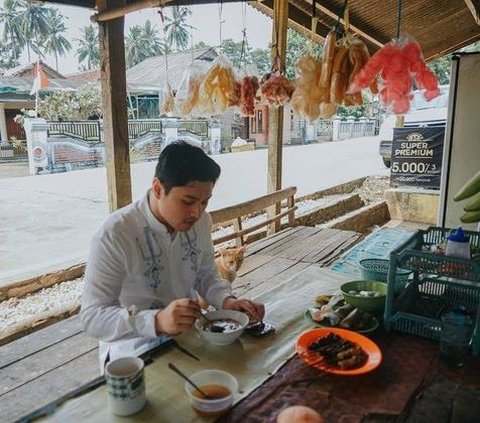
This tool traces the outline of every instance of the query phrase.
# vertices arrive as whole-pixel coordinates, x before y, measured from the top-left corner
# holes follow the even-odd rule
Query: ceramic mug
[[[105,374],[108,392],[108,401],[111,412],[116,415],[123,416],[131,415],[141,410],[144,406],[146,401],[144,377],[144,362],[140,358],[134,357],[126,357],[111,361],[106,365]]]

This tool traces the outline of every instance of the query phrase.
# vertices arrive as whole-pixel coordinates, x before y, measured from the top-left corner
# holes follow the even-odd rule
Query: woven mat
[[[388,259],[391,251],[397,248],[402,244],[415,232],[411,229],[391,228],[382,228],[372,233],[359,243],[342,255],[334,264],[330,266],[330,269],[353,277],[361,277],[362,270],[359,264],[360,260],[368,258]]]
[[[248,421],[250,423],[274,423],[279,412],[288,405],[307,405],[319,411],[327,422],[359,422],[368,415],[399,415],[406,409],[408,404],[420,390],[426,379],[431,376],[438,363],[438,343],[417,337],[395,333],[396,334],[383,334],[380,338],[375,340],[384,354],[384,361],[377,370],[369,374],[357,377],[336,376],[323,373],[307,365],[297,356],[293,357],[278,373],[239,404],[227,415],[217,421],[220,423]]]

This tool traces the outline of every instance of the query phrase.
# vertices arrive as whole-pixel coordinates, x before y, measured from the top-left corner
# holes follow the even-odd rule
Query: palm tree
[[[49,25],[51,29],[48,38],[44,41],[44,46],[47,52],[55,55],[56,69],[58,72],[58,56],[65,56],[68,51],[72,48],[71,43],[62,35],[66,30],[64,22],[64,16],[56,9],[50,9],[47,17]]]
[[[28,61],[31,62],[31,57],[30,50],[32,50],[40,56],[43,56],[41,49],[42,49],[41,41],[46,39],[50,33],[52,29],[49,24],[48,17],[51,9],[41,4],[23,2],[21,4],[20,2],[21,8],[18,15],[18,19],[23,39],[27,48]]]
[[[125,42],[126,58],[126,64],[128,68],[129,68],[139,63],[144,60],[148,57],[148,46],[144,37],[144,33],[142,27],[138,25],[129,28],[129,32]]]
[[[87,64],[86,69],[88,70],[95,69],[99,68],[100,64],[99,43],[99,37],[97,28],[90,24],[86,26],[82,29],[83,33],[82,35],[82,39],[75,40],[80,44],[77,50],[78,61],[79,59],[79,64],[86,60]]]
[[[194,27],[186,23],[188,17],[192,12],[188,7],[172,6],[172,12],[171,16],[166,15],[165,18],[166,24],[164,28],[166,35],[167,46],[173,50],[178,51],[185,50],[188,46],[190,38],[190,29],[194,29]]]
[[[137,25],[129,28],[129,32],[125,42],[126,60],[127,67],[131,67],[141,62],[147,58],[163,54],[165,50],[165,46],[159,36],[155,26],[152,26],[151,22],[147,20],[144,27]]]
[[[161,55],[165,53],[165,42],[160,38],[159,33],[156,26],[151,24],[150,20],[147,20],[143,29],[143,35],[148,44],[149,54],[150,56],[154,56]]]
[[[3,42],[10,44],[13,48],[12,55],[15,61],[17,60],[25,43],[22,36],[21,28],[19,18],[18,19],[20,2],[19,0],[4,0],[4,8],[0,8],[0,22],[4,23],[3,38]]]

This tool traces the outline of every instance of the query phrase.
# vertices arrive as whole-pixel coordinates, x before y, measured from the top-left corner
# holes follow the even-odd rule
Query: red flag
[[[34,95],[36,93],[40,90],[50,85],[50,82],[47,77],[41,66],[40,61],[38,61],[35,65],[34,73],[35,77],[30,94],[30,95]]]

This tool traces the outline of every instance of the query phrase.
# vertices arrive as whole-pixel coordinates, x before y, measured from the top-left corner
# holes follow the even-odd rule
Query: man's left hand
[[[238,299],[234,297],[228,297],[223,301],[222,308],[225,309],[240,311],[246,313],[249,317],[251,323],[258,322],[262,320],[265,313],[265,309],[263,304],[253,302],[253,301],[245,299]]]

